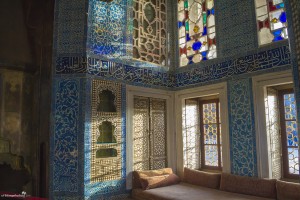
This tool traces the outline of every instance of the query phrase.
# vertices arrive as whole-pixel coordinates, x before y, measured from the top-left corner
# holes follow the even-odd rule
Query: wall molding
[[[258,177],[263,178],[271,178],[271,172],[270,158],[268,146],[268,142],[266,126],[265,102],[266,95],[265,91],[266,87],[271,86],[279,85],[293,82],[292,70],[287,70],[287,71],[261,75],[253,77],[252,81],[253,87],[253,95],[254,105],[255,121],[257,152]]]
[[[134,96],[152,97],[153,98],[165,99],[167,104],[167,159],[168,167],[172,167],[175,172],[176,170],[176,162],[177,156],[176,152],[175,139],[174,134],[175,136],[174,124],[172,123],[174,120],[174,92],[167,92],[163,90],[153,89],[134,86],[126,86],[126,92],[127,96],[126,97],[127,101],[126,102],[126,133],[127,131],[126,138],[126,169],[127,176],[126,183],[126,188],[131,190],[132,184],[133,158],[133,128],[133,116]]]
[[[222,124],[221,128],[222,136],[222,150],[223,168],[223,172],[230,173],[230,159],[229,136],[229,131],[228,110],[227,87],[226,81],[222,83],[189,89],[182,90],[175,93],[175,108],[174,106],[175,114],[176,139],[177,153],[177,172],[181,177],[183,174],[183,151],[182,118],[182,108],[184,105],[184,100],[191,98],[209,96],[217,94],[219,98],[221,106],[221,116]]]

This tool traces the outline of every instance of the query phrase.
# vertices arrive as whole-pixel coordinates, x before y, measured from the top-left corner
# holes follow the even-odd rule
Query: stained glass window
[[[180,57],[180,66],[184,66],[195,63],[199,63],[200,61],[205,60],[216,58],[217,55],[216,50],[215,15],[214,0],[178,0],[178,33],[179,37]]]
[[[200,121],[201,126],[200,128],[202,135],[202,155],[203,153],[202,160],[202,168],[210,168],[212,167],[217,168],[221,168],[221,149],[220,124],[221,126],[219,115],[219,104],[218,100],[209,100],[211,101],[200,102],[201,116],[201,123]]]
[[[286,11],[285,6],[283,0],[255,0],[256,4],[256,14],[257,18],[258,30],[259,44],[262,45],[278,41],[283,40],[288,38],[287,23]]]
[[[298,148],[299,144],[299,138],[297,129],[296,114],[296,107],[295,96],[292,90],[284,90],[280,92],[280,102],[281,112],[282,142],[283,165],[284,169],[284,176],[287,178],[291,178],[299,176],[299,152]]]
[[[167,17],[166,6],[166,0],[158,0],[154,1],[146,0],[133,0],[133,58],[144,61],[147,61],[155,64],[164,65],[164,67],[167,63],[167,47],[166,43],[167,37],[167,25],[166,21]]]
[[[221,170],[222,166],[222,151],[221,134],[220,107],[218,99],[206,100],[204,101],[201,97],[196,99],[187,99],[185,102],[185,106],[183,110],[183,138],[184,166],[189,168],[198,169],[208,169]]]

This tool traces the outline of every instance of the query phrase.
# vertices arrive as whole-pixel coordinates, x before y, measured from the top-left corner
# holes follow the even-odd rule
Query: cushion
[[[287,182],[278,180],[276,183],[277,191],[277,199],[280,200],[299,200],[300,198],[300,184]]]
[[[276,180],[274,179],[261,179],[257,178],[240,176],[224,173],[222,173],[221,177],[220,190],[237,193],[252,195],[262,197],[271,198],[275,198],[275,200],[277,195],[276,190]]]
[[[157,188],[159,187],[163,187],[171,185],[177,184],[180,182],[180,178],[175,174],[169,174],[165,175],[149,177],[140,178],[140,180],[142,187],[144,190],[149,189]]]
[[[138,188],[142,188],[142,186],[140,182],[140,178],[142,178],[156,176],[164,175],[169,174],[173,174],[172,168],[162,168],[164,169],[151,170],[137,171],[133,171],[133,180],[132,187],[133,189]]]
[[[184,168],[184,176],[183,180],[184,182],[200,186],[216,189],[219,189],[220,183],[221,174],[217,173],[212,173],[195,170],[187,168]]]

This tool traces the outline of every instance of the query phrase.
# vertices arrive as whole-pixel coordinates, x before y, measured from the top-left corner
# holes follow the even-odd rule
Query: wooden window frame
[[[221,153],[221,149],[222,143],[221,145],[220,128],[220,123],[221,125],[220,118],[220,103],[219,98],[214,98],[216,99],[207,100],[203,100],[199,99],[198,103],[199,107],[200,117],[200,135],[201,133],[200,140],[200,149],[201,161],[200,165],[201,169],[205,170],[222,171]],[[204,134],[203,111],[203,105],[210,103],[216,103],[216,107],[217,113],[216,112],[217,124],[217,144],[213,146],[217,146],[218,152],[218,166],[210,166],[205,164],[205,153]]]
[[[282,178],[294,179],[298,179],[299,178],[299,174],[290,174],[289,171],[288,149],[289,148],[287,144],[286,131],[286,127],[285,122],[288,121],[297,121],[296,119],[294,120],[287,120],[285,119],[284,102],[284,95],[287,94],[294,93],[293,89],[286,89],[282,90],[279,90],[278,93],[279,106],[280,118],[280,126],[281,130],[280,132],[281,136],[282,156],[282,165],[283,171]],[[299,147],[294,147],[298,150]]]

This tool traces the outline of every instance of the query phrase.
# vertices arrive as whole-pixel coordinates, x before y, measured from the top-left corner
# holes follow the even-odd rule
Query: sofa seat
[[[182,182],[181,183],[169,186],[151,189],[149,190],[145,190],[138,188],[132,190],[132,197],[137,200],[221,200],[219,199],[226,200],[266,200],[270,198],[265,198],[247,195],[236,193],[227,192],[219,190],[195,185]]]

